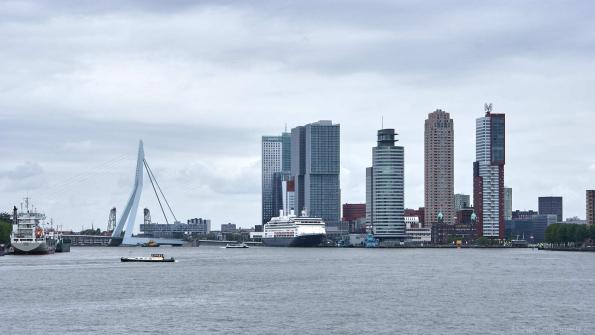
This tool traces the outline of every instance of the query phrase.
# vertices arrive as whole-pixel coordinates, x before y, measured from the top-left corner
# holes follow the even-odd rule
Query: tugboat
[[[140,245],[143,247],[158,247],[161,245],[157,243],[157,242],[153,240],[149,240],[149,241]]]
[[[378,247],[379,243],[372,233],[368,233],[365,240],[364,241],[364,246],[367,248],[374,248]]]
[[[121,262],[175,262],[175,260],[173,257],[167,258],[165,258],[164,254],[153,254],[149,257],[121,257]]]

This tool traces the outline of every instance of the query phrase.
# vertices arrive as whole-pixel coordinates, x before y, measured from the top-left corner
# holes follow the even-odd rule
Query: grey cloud
[[[38,163],[32,162],[26,162],[10,170],[6,171],[0,172],[0,178],[17,179],[24,179],[38,176],[43,174],[43,168]]]
[[[565,54],[580,57],[593,54],[593,24],[588,14],[595,7],[587,1],[572,7],[561,4],[550,3],[546,6],[534,6],[534,2],[520,3],[496,3],[456,2],[452,4],[433,2],[422,5],[412,2],[353,2],[339,8],[332,2],[299,2],[291,3],[259,2],[249,5],[241,4],[199,3],[180,1],[164,5],[157,2],[125,2],[119,5],[103,4],[110,16],[94,5],[66,3],[68,8],[83,8],[92,20],[83,20],[78,15],[59,15],[51,11],[52,6],[42,7],[59,19],[44,22],[38,29],[9,25],[4,36],[11,53],[31,52],[31,42],[43,50],[56,69],[86,66],[81,60],[116,54],[145,57],[149,59],[176,59],[193,62],[201,60],[229,67],[255,66],[265,63],[275,64],[283,69],[335,74],[370,72],[383,74],[389,72],[397,75],[441,77],[432,74],[447,72],[454,76],[502,61],[524,58],[556,59]],[[64,30],[70,31],[70,37],[62,40]],[[8,38],[15,34],[20,38]]]
[[[25,162],[25,163],[18,165],[11,169],[3,171],[0,171],[0,182],[3,186],[4,191],[9,192],[25,192],[42,188],[46,183],[44,176],[44,170],[40,164],[35,162]]]

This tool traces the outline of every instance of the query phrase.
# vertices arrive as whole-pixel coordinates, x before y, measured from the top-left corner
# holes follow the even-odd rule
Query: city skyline
[[[494,111],[507,113],[507,162],[506,185],[514,189],[513,210],[536,210],[536,198],[543,195],[563,196],[565,216],[585,217],[585,190],[595,188],[595,161],[590,153],[595,144],[590,78],[595,75],[591,56],[595,23],[584,15],[593,11],[593,4],[536,6],[528,3],[505,4],[460,2],[449,4],[376,3],[356,6],[323,5],[313,14],[308,1],[285,7],[273,4],[202,3],[197,5],[175,3],[126,6],[125,2],[97,4],[23,1],[21,6],[3,4],[0,12],[5,43],[0,59],[3,93],[0,97],[0,120],[3,125],[0,176],[0,199],[7,212],[27,195],[57,223],[70,228],[106,226],[110,207],[124,208],[132,184],[136,144],[141,137],[146,143],[146,155],[180,218],[209,217],[215,226],[229,221],[246,228],[260,221],[260,136],[281,133],[284,128],[328,118],[341,124],[341,203],[365,202],[365,167],[369,165],[369,149],[376,142],[369,135],[381,127],[381,118],[396,129],[407,150],[405,207],[418,209],[423,203],[423,122],[428,112],[438,108],[448,111],[455,122],[455,193],[472,194],[475,120],[484,102],[494,102]],[[157,204],[148,201],[140,206],[151,208],[158,222]],[[72,216],[73,210],[86,213],[83,221]]]

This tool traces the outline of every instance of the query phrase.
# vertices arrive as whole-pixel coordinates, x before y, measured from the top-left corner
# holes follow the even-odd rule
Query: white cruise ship
[[[281,211],[281,216],[272,218],[268,223],[264,225],[262,241],[265,246],[294,247],[311,247],[319,245],[322,241],[326,234],[325,224],[321,218],[317,218],[307,217],[304,212],[302,217],[296,217],[293,213],[286,215]]]
[[[25,209],[21,208],[21,212],[18,213],[16,207],[14,207],[13,214],[13,227],[11,235],[11,246],[14,250],[14,254],[46,254],[55,252],[57,242],[60,237],[51,229],[47,229],[45,220],[46,218],[45,214],[37,212],[34,208],[30,208],[29,198],[25,198]]]

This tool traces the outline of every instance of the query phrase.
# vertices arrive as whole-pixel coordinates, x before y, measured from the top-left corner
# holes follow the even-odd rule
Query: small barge
[[[250,248],[244,243],[241,243],[237,244],[228,244],[223,248],[228,248],[230,249],[235,248],[233,249],[238,248]]]

